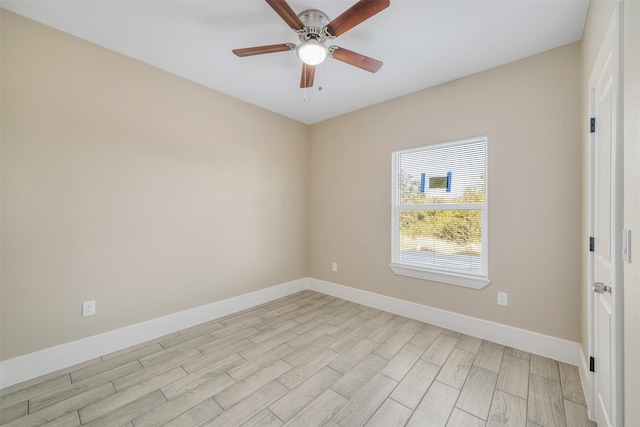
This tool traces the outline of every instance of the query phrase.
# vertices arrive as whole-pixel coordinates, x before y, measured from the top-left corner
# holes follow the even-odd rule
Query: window
[[[481,289],[489,283],[487,269],[487,204],[486,167],[487,137],[478,137],[459,141],[436,144],[393,152],[393,201],[392,258],[391,269],[397,274]]]

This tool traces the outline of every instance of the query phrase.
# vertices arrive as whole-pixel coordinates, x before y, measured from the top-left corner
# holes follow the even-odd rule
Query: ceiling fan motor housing
[[[309,9],[298,14],[298,16],[304,25],[304,28],[298,32],[298,36],[301,42],[305,42],[312,39],[322,43],[330,36],[326,29],[326,27],[330,21],[329,17],[324,12],[313,9]]]

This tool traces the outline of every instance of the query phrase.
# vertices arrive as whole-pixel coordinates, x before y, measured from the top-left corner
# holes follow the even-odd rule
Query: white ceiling
[[[327,44],[340,46],[383,61],[383,68],[373,74],[330,58],[317,68],[314,88],[299,89],[301,64],[293,51],[241,58],[232,54],[232,49],[279,43],[298,43],[297,36],[264,0],[133,0],[126,1],[106,0],[1,0],[2,7],[35,20],[232,96],[307,124],[316,122],[497,66],[581,39],[589,0],[392,0],[388,8]],[[320,9],[332,19],[354,4],[356,0],[289,0],[289,4],[297,13],[310,8]]]

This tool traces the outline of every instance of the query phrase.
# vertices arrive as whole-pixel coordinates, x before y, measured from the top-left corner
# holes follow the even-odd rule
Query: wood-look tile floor
[[[7,388],[0,390],[0,424],[7,426],[245,426],[446,426],[590,426],[577,367],[315,292],[305,291],[277,300]]]

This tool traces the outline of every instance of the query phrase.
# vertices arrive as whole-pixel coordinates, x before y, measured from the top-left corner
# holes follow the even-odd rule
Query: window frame
[[[391,217],[392,227],[391,241],[392,245],[392,260],[389,266],[394,274],[477,289],[482,289],[490,283],[488,276],[488,136],[477,136],[458,140],[428,144],[417,147],[397,150],[392,153],[392,213]],[[484,142],[485,166],[485,199],[483,204],[437,204],[401,205],[399,188],[400,160],[402,154],[426,151],[469,144],[478,142]],[[451,268],[433,268],[400,262],[400,212],[407,209],[414,210],[480,210],[482,218],[481,223],[481,259],[482,271],[477,274],[469,273]]]

